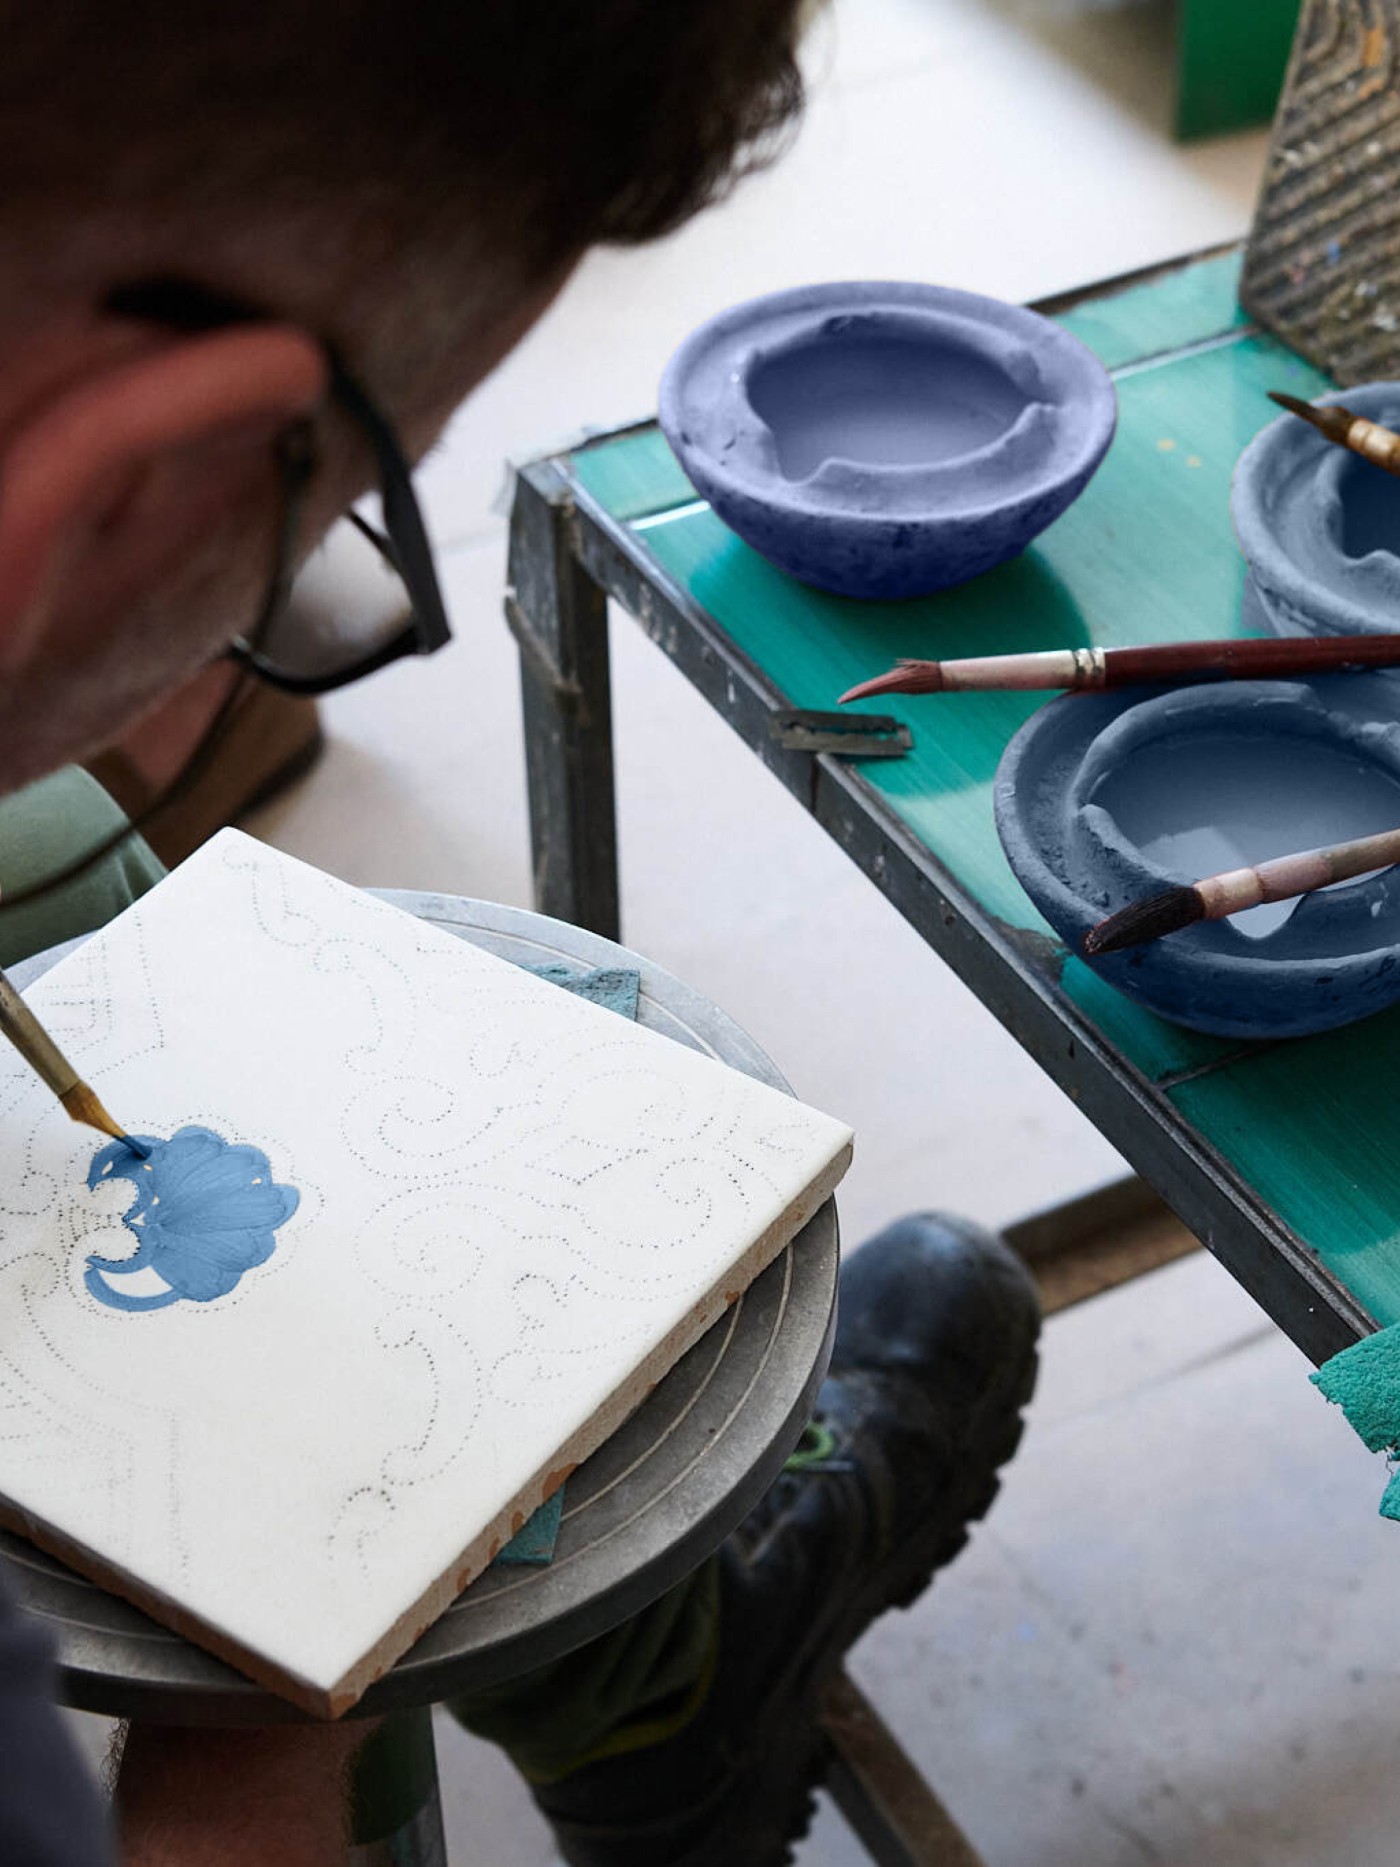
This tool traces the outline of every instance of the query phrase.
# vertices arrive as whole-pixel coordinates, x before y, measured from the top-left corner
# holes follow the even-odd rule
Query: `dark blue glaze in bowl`
[[[1053,322],[1018,306],[970,293],[916,283],[857,282],[798,287],[733,306],[693,332],[670,360],[660,390],[660,424],[689,478],[721,519],[765,557],[806,584],[856,598],[903,598],[958,584],[1018,554],[1073,502],[1099,464],[1115,432],[1116,398],[1108,374],[1091,352]]]
[[[1400,629],[1400,479],[1328,440],[1304,420],[1287,413],[1262,429],[1240,455],[1232,480],[1231,511],[1237,538],[1250,567],[1242,615],[1248,631],[1286,636],[1388,632]],[[1375,382],[1316,397],[1318,407],[1336,403],[1393,429],[1400,424],[1400,382]]]
[[[1109,914],[1171,885],[1298,850],[1400,826],[1400,675],[1339,674],[1305,681],[1227,682],[1062,697],[1035,712],[1006,748],[995,781],[996,823],[1009,864],[1043,916],[1076,955],[1089,928]],[[1358,1019],[1400,1000],[1400,869],[1392,868],[1217,922],[1200,923],[1150,944],[1085,961],[1107,981],[1164,1018],[1210,1034],[1277,1039],[1321,1031]]]

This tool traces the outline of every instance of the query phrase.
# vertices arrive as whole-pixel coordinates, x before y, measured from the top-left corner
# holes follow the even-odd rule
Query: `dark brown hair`
[[[182,212],[319,211],[332,199],[382,229],[389,250],[469,224],[540,272],[592,243],[645,241],[675,226],[775,150],[803,98],[794,52],[804,0],[319,0],[0,0],[0,219],[43,204],[44,213],[177,206]]]

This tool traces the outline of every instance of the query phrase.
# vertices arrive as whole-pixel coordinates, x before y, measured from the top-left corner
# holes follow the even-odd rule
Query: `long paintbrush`
[[[840,696],[840,703],[883,693],[1064,689],[1070,691],[1107,689],[1128,684],[1223,678],[1266,678],[1347,668],[1384,667],[1400,663],[1400,635],[1376,635],[1360,639],[1204,641],[1137,648],[1056,650],[945,661],[901,659],[894,670],[852,687]],[[1337,404],[1317,407],[1283,392],[1268,392],[1273,402],[1316,428],[1325,439],[1400,477],[1400,434]]]
[[[151,1150],[128,1134],[113,1119],[95,1093],[64,1056],[10,980],[0,970],[0,1034],[9,1040],[54,1094],[70,1117],[121,1141],[143,1159]]]
[[[1151,942],[1203,920],[1218,920],[1266,902],[1290,899],[1337,882],[1400,863],[1400,828],[1324,848],[1278,857],[1251,867],[1219,873],[1190,884],[1178,885],[1137,901],[1095,925],[1083,937],[1082,952],[1092,957]]]
[[[1298,398],[1279,392],[1268,392],[1270,399],[1282,408],[1308,422],[1330,442],[1346,448],[1388,472],[1400,476],[1400,435],[1370,419],[1336,404],[1316,407]]]
[[[876,694],[1055,689],[1099,691],[1135,684],[1197,681],[1205,679],[1263,679],[1400,665],[1400,632],[1359,636],[1312,638],[1234,638],[1118,648],[1077,648],[939,661],[902,659],[893,670],[852,687],[840,696],[841,703]]]

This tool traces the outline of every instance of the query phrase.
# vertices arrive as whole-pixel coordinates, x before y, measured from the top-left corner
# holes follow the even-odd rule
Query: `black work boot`
[[[1035,1375],[1039,1309],[1030,1274],[1002,1240],[963,1220],[927,1213],[898,1221],[853,1254],[841,1270],[839,1319],[832,1365],[803,1442],[767,1495],[721,1550],[719,1638],[710,1688],[691,1720],[666,1740],[578,1770],[533,1792],[570,1867],[780,1867],[807,1826],[823,1753],[817,1719],[821,1695],[851,1645],[886,1607],[909,1605],[967,1540],[968,1525],[985,1514],[998,1489],[997,1471],[1017,1447]]]

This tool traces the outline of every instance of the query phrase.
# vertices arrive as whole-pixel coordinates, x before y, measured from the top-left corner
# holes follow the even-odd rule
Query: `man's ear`
[[[132,360],[110,363],[51,397],[10,434],[0,457],[0,675],[25,663],[43,623],[44,599],[74,545],[122,527],[134,490],[173,452],[236,438],[266,456],[277,434],[290,422],[311,412],[326,393],[327,365],[321,348],[309,335],[289,326],[257,323],[184,340]]]

